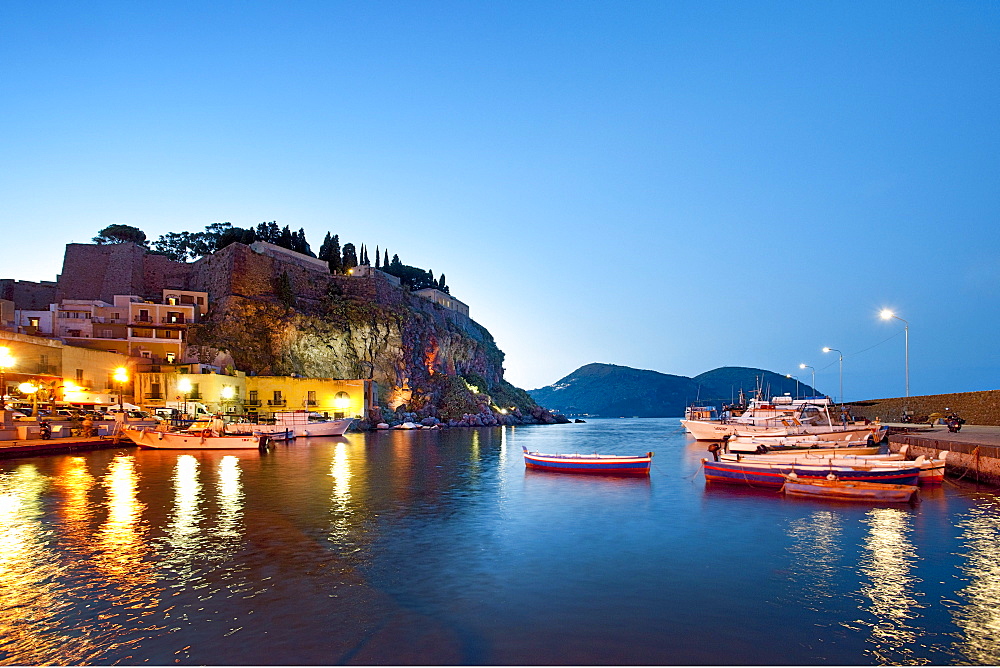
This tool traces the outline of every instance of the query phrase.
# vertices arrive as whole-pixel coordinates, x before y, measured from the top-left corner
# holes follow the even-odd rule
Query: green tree
[[[376,255],[375,268],[378,269],[380,268],[380,253],[378,245],[377,244],[376,251]]]
[[[322,243],[319,251],[318,258],[323,261],[328,261],[332,242],[331,234],[327,232]]]
[[[104,245],[131,242],[143,247],[148,247],[146,234],[137,228],[131,226],[118,224],[112,224],[102,229],[92,240],[96,244]]]
[[[276,293],[279,300],[283,304],[288,308],[294,308],[296,305],[295,292],[290,278],[287,271],[283,271],[277,280]]]
[[[342,262],[342,269],[346,272],[353,268],[358,266],[358,261],[354,244],[352,243],[347,243],[343,245]]]
[[[339,242],[339,235],[333,235],[330,246],[327,261],[331,274],[338,274],[342,272],[343,266],[340,243]]]

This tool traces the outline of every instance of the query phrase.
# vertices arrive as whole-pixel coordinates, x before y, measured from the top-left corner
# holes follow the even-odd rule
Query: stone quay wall
[[[969,424],[1000,426],[1000,390],[989,391],[969,392],[876,399],[849,404],[849,410],[853,416],[873,420],[877,418],[884,422],[900,422],[905,406],[916,423],[934,412],[944,415],[954,411]]]
[[[905,446],[908,459],[915,459],[922,455],[928,458],[944,458],[946,475],[1000,486],[1000,446],[985,444],[953,441],[945,438],[939,439],[920,434],[890,434],[889,439],[889,449],[893,452],[900,452]]]

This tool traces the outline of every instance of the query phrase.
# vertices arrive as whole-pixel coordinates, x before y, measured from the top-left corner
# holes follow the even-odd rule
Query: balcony
[[[147,315],[137,315],[133,317],[133,322],[140,323],[146,323],[151,324],[155,322],[154,317]]]
[[[318,401],[313,399],[307,399],[305,403],[306,406],[316,406],[318,403]]]
[[[257,407],[261,406],[261,401],[257,399],[250,399],[244,402],[246,406],[252,406]]]
[[[192,322],[192,319],[184,316],[169,316],[167,317],[163,317],[160,322],[163,324],[179,324],[183,325]]]
[[[268,406],[274,406],[283,407],[287,405],[287,399],[275,399],[273,400],[268,400],[267,403]]]
[[[148,400],[164,400],[164,395],[158,391],[157,393],[145,393],[144,398]]]

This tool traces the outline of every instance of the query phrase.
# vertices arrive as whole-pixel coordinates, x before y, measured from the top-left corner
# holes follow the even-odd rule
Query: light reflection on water
[[[674,420],[593,420],[585,424],[546,427],[376,433],[281,446],[268,454],[123,450],[0,462],[0,659],[5,663],[289,664],[380,663],[763,664],[993,662],[1000,660],[1000,523],[994,498],[955,484],[929,495],[917,509],[788,502],[770,491],[706,488],[697,465],[705,450],[681,435]],[[519,446],[539,451],[628,453],[656,451],[650,479],[583,477],[525,471]],[[954,602],[946,608],[926,585],[929,557],[957,539],[965,550],[933,565],[959,585],[937,595]]]
[[[916,559],[915,547],[907,537],[912,529],[912,515],[905,511],[893,508],[875,508],[870,511],[865,520],[869,530],[864,539],[864,551],[859,565],[861,572],[868,580],[861,586],[861,593],[868,601],[867,611],[873,616],[870,641],[873,646],[872,653],[878,663],[926,663],[915,656],[909,646],[918,637],[917,629],[909,625],[916,616],[914,609],[921,607],[916,598],[914,589],[919,580],[913,574]]]
[[[970,663],[987,665],[1000,663],[1000,507],[995,498],[990,498],[969,509],[966,515],[959,523],[966,549],[960,568],[967,583],[957,594],[965,601],[954,612],[955,623],[961,629],[960,652]]]

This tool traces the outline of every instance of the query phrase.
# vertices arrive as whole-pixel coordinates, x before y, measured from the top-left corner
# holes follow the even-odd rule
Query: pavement
[[[965,424],[958,433],[949,432],[946,425],[935,425],[931,426],[925,425],[899,424],[897,425],[887,425],[894,427],[905,427],[913,430],[906,433],[908,437],[925,438],[929,440],[945,441],[978,445],[1000,446],[1000,426],[978,425]],[[898,432],[894,429],[889,433],[892,435]]]

